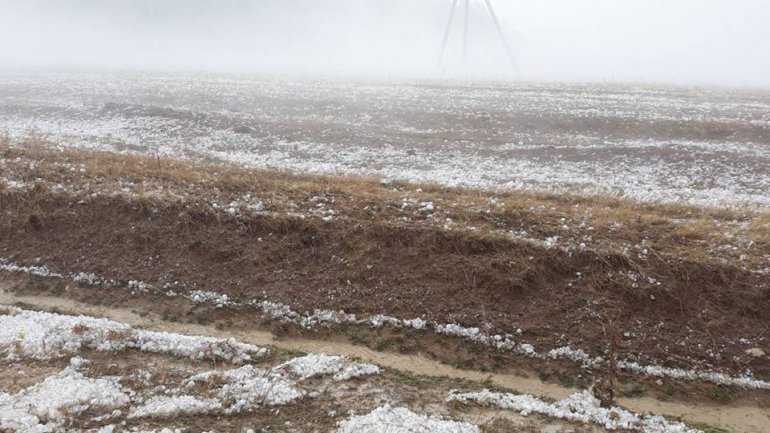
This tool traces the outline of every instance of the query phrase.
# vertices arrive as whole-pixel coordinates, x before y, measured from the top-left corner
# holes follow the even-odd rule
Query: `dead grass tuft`
[[[120,341],[125,340],[130,336],[130,330],[109,330],[106,335],[106,340],[112,342]]]
[[[86,325],[82,324],[78,324],[74,326],[72,330],[76,335],[80,335],[81,336],[85,334],[89,329]]]

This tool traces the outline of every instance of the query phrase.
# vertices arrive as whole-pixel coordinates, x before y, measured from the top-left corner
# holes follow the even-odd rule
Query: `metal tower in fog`
[[[510,45],[504,33],[501,25],[496,13],[490,0],[484,0],[492,21],[505,49],[507,55],[514,69],[518,69],[517,64]],[[439,67],[443,65],[443,61],[451,30],[459,4],[461,0],[453,0],[449,19],[443,37],[439,59]],[[470,12],[470,6],[471,0],[462,0],[464,4],[463,43],[463,66],[467,65]]]

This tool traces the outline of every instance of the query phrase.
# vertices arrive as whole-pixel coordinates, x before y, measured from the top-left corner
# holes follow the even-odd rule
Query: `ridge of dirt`
[[[629,336],[621,344],[621,354],[641,353],[655,360],[676,355],[739,369],[730,355],[741,356],[740,339],[754,336],[770,321],[770,292],[760,289],[764,277],[727,267],[715,268],[695,263],[671,263],[653,258],[649,262],[665,286],[640,290],[607,275],[629,272],[625,257],[584,252],[576,254],[547,250],[514,241],[418,228],[341,221],[330,224],[261,217],[250,220],[229,220],[208,214],[196,214],[187,222],[179,214],[192,213],[189,206],[172,206],[158,211],[148,203],[137,203],[116,198],[93,201],[87,205],[75,205],[69,197],[36,197],[36,205],[45,216],[41,227],[13,229],[25,224],[17,217],[0,227],[0,247],[16,262],[33,265],[37,259],[59,271],[95,273],[119,281],[141,280],[159,287],[176,282],[186,282],[189,288],[212,290],[240,299],[264,298],[279,301],[303,312],[321,308],[360,314],[386,314],[403,318],[423,317],[431,320],[475,326],[486,323],[493,330],[509,333],[522,328],[525,341],[552,348],[571,344],[601,355],[606,348],[605,317],[618,318],[620,331]],[[0,202],[10,215],[23,215],[27,202],[1,195]],[[755,372],[770,377],[770,365],[754,363]],[[708,349],[722,356],[722,360],[704,357]],[[694,342],[711,343],[705,351]]]
[[[52,310],[65,314],[80,314],[106,318],[150,330],[225,338],[233,337],[242,342],[262,346],[272,346],[287,351],[322,353],[348,356],[395,370],[419,376],[448,378],[515,390],[522,393],[555,399],[561,399],[574,392],[574,388],[545,383],[536,378],[520,375],[489,373],[457,369],[420,356],[385,353],[346,343],[292,338],[278,338],[270,332],[255,330],[219,330],[211,326],[168,322],[149,315],[141,315],[124,308],[96,306],[60,297],[46,296],[24,296],[8,292],[10,285],[6,282],[0,282],[0,304],[21,304],[47,310]],[[761,408],[732,403],[724,404],[697,404],[673,401],[662,401],[647,397],[622,397],[617,402],[622,406],[639,413],[655,413],[694,424],[722,428],[734,433],[760,433],[770,421],[770,413]]]
[[[93,274],[127,285],[131,280],[184,292],[195,290],[212,291],[248,302],[254,299],[280,302],[299,312],[326,309],[362,315],[384,314],[404,319],[417,318],[481,328],[491,334],[516,334],[517,341],[534,344],[540,352],[567,346],[606,358],[610,332],[621,336],[616,352],[619,358],[670,367],[742,374],[749,369],[760,379],[770,378],[770,359],[745,353],[751,347],[770,353],[770,275],[764,267],[770,259],[770,215],[750,210],[703,209],[668,205],[642,205],[617,199],[476,191],[419,185],[385,183],[372,179],[307,176],[244,169],[221,164],[70,150],[57,151],[38,141],[15,147],[0,142],[0,257],[24,265],[44,264],[59,272]],[[465,350],[471,368],[513,364],[484,348]],[[94,289],[94,297],[113,296],[111,291]],[[466,362],[448,353],[443,358]],[[713,391],[721,399],[724,389]]]
[[[299,311],[329,309],[358,314],[379,314],[485,327],[492,333],[513,333],[521,328],[521,339],[545,349],[571,346],[604,356],[608,345],[607,324],[613,322],[622,337],[617,355],[684,368],[723,369],[739,373],[749,368],[759,377],[770,377],[770,359],[749,357],[744,350],[755,346],[769,352],[770,276],[759,267],[770,255],[768,216],[762,213],[640,205],[614,200],[457,190],[429,186],[385,185],[372,180],[302,176],[248,170],[225,166],[81,151],[58,152],[39,145],[4,150],[3,177],[28,186],[0,189],[0,253],[22,265],[42,263],[60,272],[92,273],[123,282],[142,281],[157,287],[209,290],[244,299],[266,299],[281,302]],[[709,249],[718,230],[736,230],[735,249]],[[521,238],[516,230],[525,230],[529,237]]]

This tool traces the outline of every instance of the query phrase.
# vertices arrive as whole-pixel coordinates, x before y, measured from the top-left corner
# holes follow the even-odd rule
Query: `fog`
[[[518,67],[511,65],[482,0],[472,2],[468,57],[462,60],[462,7],[458,8],[444,61],[439,65],[439,52],[452,1],[419,0],[0,0],[0,68],[146,70],[196,71],[392,77],[411,76],[421,77],[466,76],[514,80],[655,82],[770,87],[770,57],[767,46],[770,41],[770,1],[747,0],[493,0],[505,34],[512,47]]]

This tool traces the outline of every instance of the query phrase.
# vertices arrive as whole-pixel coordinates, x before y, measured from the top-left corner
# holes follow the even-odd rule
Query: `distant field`
[[[289,81],[260,78],[199,76],[49,74],[37,75],[0,75],[0,131],[15,139],[37,133],[60,145],[189,157],[211,157],[254,167],[329,174],[370,174],[385,178],[481,188],[612,194],[643,201],[663,201],[712,206],[733,205],[770,206],[770,92],[688,88],[534,84],[461,86],[437,83],[383,83],[328,81]]]

